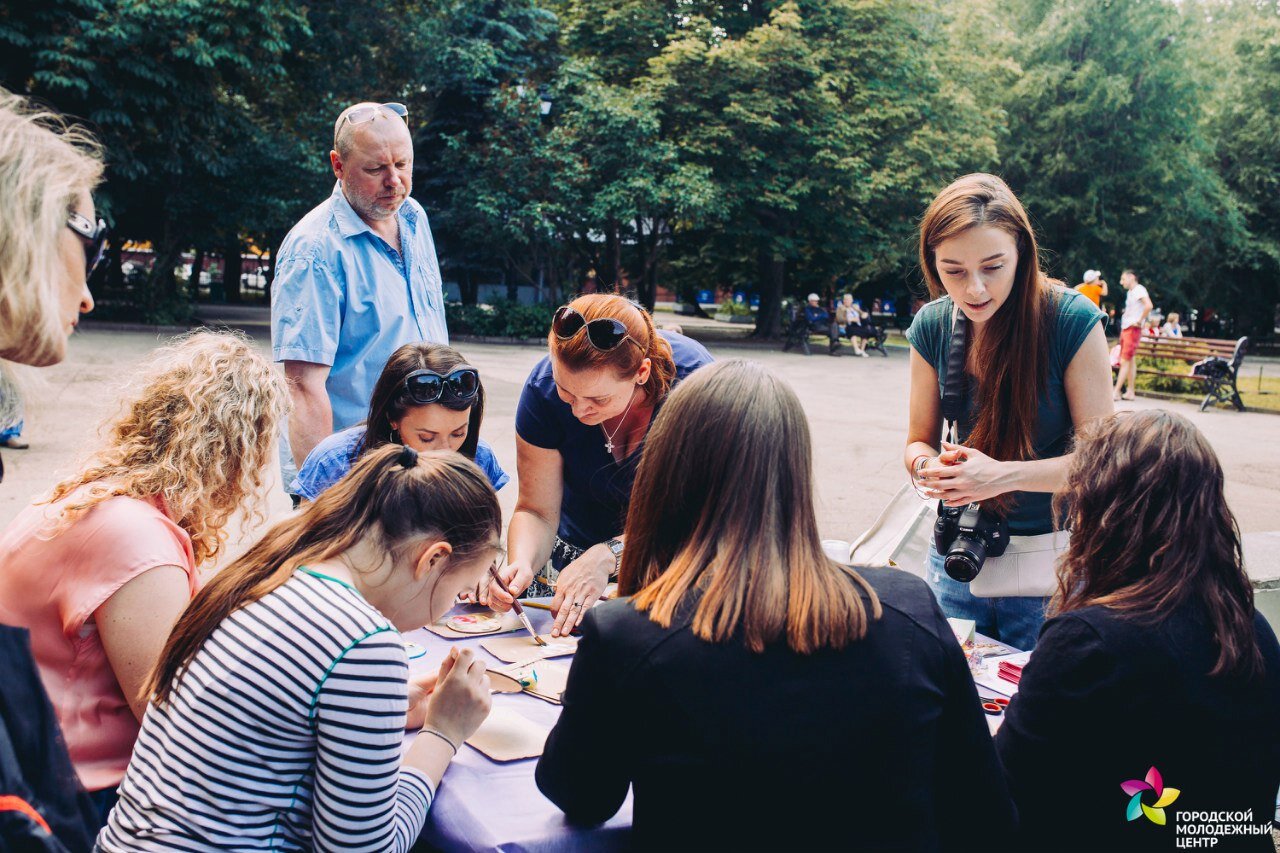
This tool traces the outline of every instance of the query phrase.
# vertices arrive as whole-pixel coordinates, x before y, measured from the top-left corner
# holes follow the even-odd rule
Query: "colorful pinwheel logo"
[[[1153,766],[1149,769],[1144,780],[1130,780],[1122,783],[1121,787],[1125,794],[1131,797],[1126,812],[1127,820],[1132,821],[1144,814],[1153,824],[1166,825],[1165,807],[1175,802],[1180,794],[1180,790],[1175,788],[1165,788],[1159,771]],[[1142,802],[1143,793],[1152,791],[1157,799],[1150,807]]]

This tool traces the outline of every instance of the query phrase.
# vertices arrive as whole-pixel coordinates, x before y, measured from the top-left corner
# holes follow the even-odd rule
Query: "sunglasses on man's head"
[[[371,105],[359,107],[351,110],[345,114],[338,126],[339,130],[344,122],[354,125],[369,122],[375,119],[381,110],[386,109],[407,121],[407,107],[400,103],[385,103],[380,105]]]
[[[96,224],[78,212],[71,211],[65,224],[85,242],[86,266],[86,278],[92,278],[93,274],[105,258],[107,246],[107,225],[102,219],[98,219]]]
[[[446,374],[424,369],[412,372],[404,379],[404,389],[407,396],[416,404],[423,405],[438,402],[442,397],[447,389],[452,396],[460,400],[470,400],[478,394],[480,383],[478,371],[470,367],[460,367]]]
[[[569,340],[576,336],[584,327],[587,331],[587,339],[589,344],[598,351],[607,352],[614,350],[625,341],[629,341],[643,351],[644,347],[631,337],[625,325],[619,320],[612,318],[600,318],[588,321],[572,307],[565,305],[556,310],[552,322],[552,331],[559,340]]]

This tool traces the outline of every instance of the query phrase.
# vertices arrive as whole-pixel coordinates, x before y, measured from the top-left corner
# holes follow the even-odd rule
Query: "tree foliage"
[[[276,0],[48,0],[0,6],[0,85],[47,101],[89,124],[106,142],[110,165],[100,204],[121,236],[151,243],[158,261],[134,301],[153,320],[179,314],[192,297],[171,273],[181,251],[195,249],[235,257],[249,241],[269,248],[333,186],[327,156],[335,115],[355,100],[406,102],[416,150],[415,193],[429,212],[446,276],[470,304],[485,281],[532,286],[543,300],[559,300],[586,282],[626,289],[651,306],[661,284],[689,299],[695,290],[741,289],[761,296],[760,335],[776,333],[779,301],[788,293],[853,289],[865,296],[903,295],[917,282],[913,229],[935,191],[969,170],[996,170],[1018,190],[1041,231],[1052,273],[1073,283],[1084,269],[1139,268],[1162,307],[1214,307],[1257,331],[1266,331],[1280,292],[1280,117],[1280,17],[1275,0],[745,0],[331,0],[302,5]]]

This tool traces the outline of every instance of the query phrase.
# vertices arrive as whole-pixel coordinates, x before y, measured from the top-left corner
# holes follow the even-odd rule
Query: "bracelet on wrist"
[[[457,755],[459,747],[447,736],[435,728],[424,726],[419,733],[432,735],[444,741],[451,749],[454,756]]]

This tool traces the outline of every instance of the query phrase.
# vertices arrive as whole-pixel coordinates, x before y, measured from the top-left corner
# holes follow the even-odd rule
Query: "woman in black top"
[[[962,652],[925,583],[903,571],[843,567],[822,555],[812,499],[810,436],[800,401],[786,384],[753,362],[729,361],[698,370],[673,392],[652,426],[629,504],[620,587],[634,598],[602,603],[587,615],[559,717],[537,769],[537,785],[574,822],[598,823],[613,815],[634,787],[634,840],[644,849],[822,849],[913,850],[968,849],[1000,840],[1013,821],[1010,803]]]
[[[1270,626],[1254,609],[1252,590],[1243,569],[1237,527],[1223,496],[1223,472],[1208,442],[1185,418],[1162,410],[1129,413],[1102,421],[1081,437],[1057,509],[1074,534],[1059,570],[1059,590],[1038,643],[995,742],[1021,819],[1020,849],[1173,850],[1178,839],[1201,838],[1201,819],[1186,820],[1188,812],[1252,813],[1252,830],[1238,820],[1211,820],[1230,825],[1212,849],[1273,851],[1269,829],[1280,779],[1280,647]]]

